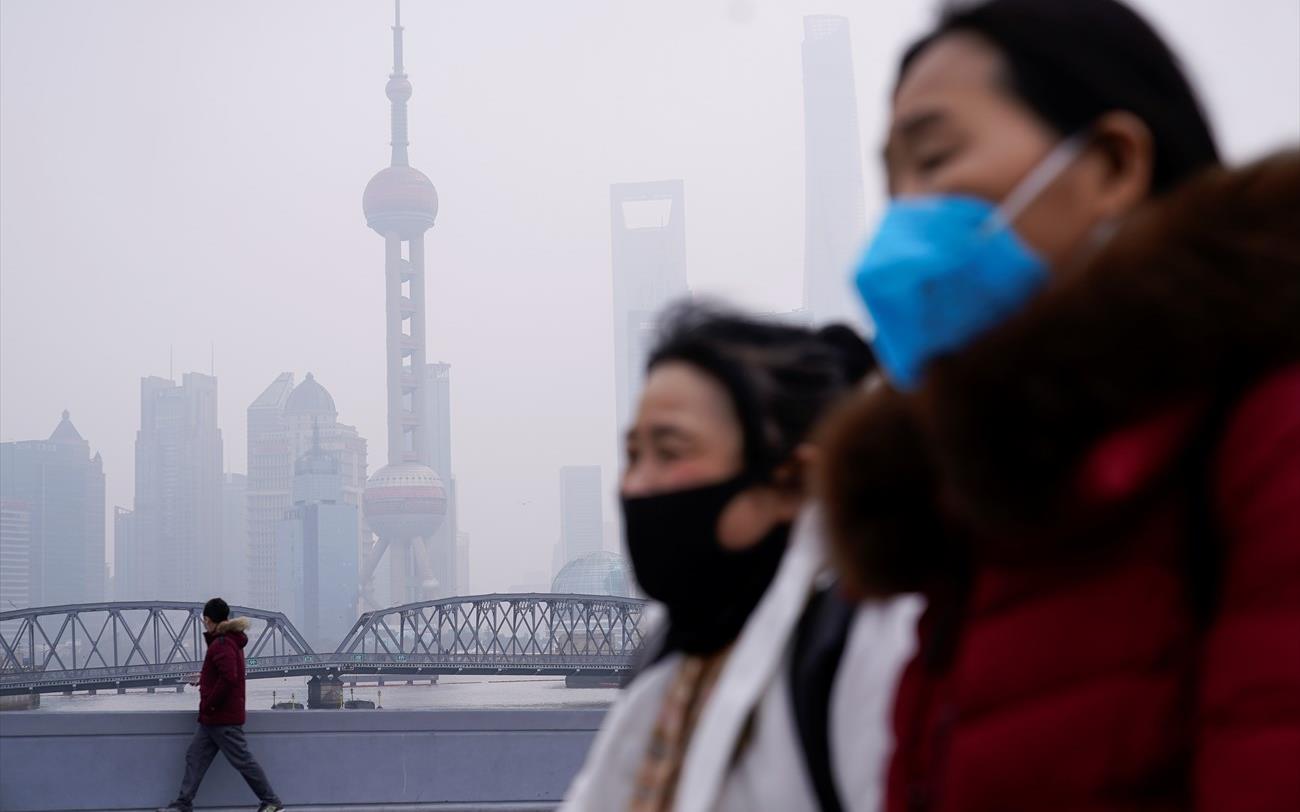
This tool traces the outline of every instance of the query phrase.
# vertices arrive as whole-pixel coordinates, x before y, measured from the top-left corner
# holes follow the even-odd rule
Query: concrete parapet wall
[[[580,766],[604,714],[603,710],[534,710],[328,711],[249,712],[245,728],[252,751],[261,762],[278,794],[292,808],[428,810],[542,810],[555,807]],[[173,799],[183,772],[184,753],[197,722],[192,712],[31,712],[6,713],[0,719],[0,808],[9,812],[57,812],[154,809]],[[196,808],[250,808],[256,800],[236,772],[218,754],[197,798]]]

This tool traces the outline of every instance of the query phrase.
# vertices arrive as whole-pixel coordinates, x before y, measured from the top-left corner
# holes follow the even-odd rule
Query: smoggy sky
[[[171,347],[177,373],[208,370],[214,353],[228,471],[245,470],[245,408],[279,372],[314,373],[370,444],[370,471],[386,462],[382,240],[365,226],[360,204],[364,183],[389,160],[386,80],[391,64],[391,2],[229,2],[6,0],[0,6],[0,439],[44,438],[65,408],[105,463],[109,507],[132,503],[140,376],[167,375]],[[411,100],[411,161],[437,185],[442,207],[427,240],[429,358],[453,364],[453,464],[460,484],[461,529],[470,532],[473,591],[547,581],[559,528],[559,466],[601,463],[609,492],[616,480],[608,186],[613,182],[682,178],[685,182],[688,274],[693,289],[767,311],[799,306],[803,255],[802,15],[829,12],[851,18],[870,223],[882,202],[876,154],[897,56],[931,19],[932,3],[876,0],[568,0],[559,3],[408,0],[403,9]],[[1292,0],[1140,0],[1191,67],[1230,159],[1240,160],[1300,139],[1300,6]]]

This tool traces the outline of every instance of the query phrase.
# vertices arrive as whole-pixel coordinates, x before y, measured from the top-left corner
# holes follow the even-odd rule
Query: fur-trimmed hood
[[[250,625],[250,619],[242,617],[236,617],[225,620],[217,625],[214,632],[219,635],[237,631],[245,634]]]
[[[921,389],[908,395],[882,385],[857,397],[828,421],[822,437],[827,454],[821,478],[829,533],[846,573],[864,593],[889,593],[920,588],[945,565],[971,552],[963,537],[981,538],[976,554],[1012,560],[1051,554],[1071,539],[1096,538],[1099,525],[1117,519],[1158,486],[1217,405],[1236,395],[1269,371],[1300,359],[1300,151],[1287,151],[1240,170],[1212,169],[1141,208],[1087,261],[1056,275],[1050,287],[1022,312],[959,353],[932,362]],[[1135,459],[1129,470],[1098,476],[1094,456],[1119,441]]]
[[[217,624],[213,631],[205,634],[209,643],[217,637],[229,635],[242,649],[247,641],[247,630],[251,624],[249,619],[244,617],[234,617]]]

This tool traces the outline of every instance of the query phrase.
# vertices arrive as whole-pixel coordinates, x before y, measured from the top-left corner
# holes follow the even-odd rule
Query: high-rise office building
[[[295,387],[293,373],[285,372],[278,376],[248,408],[248,472],[246,481],[248,541],[248,602],[257,608],[279,610],[275,528],[292,507],[292,493],[295,462],[310,449],[317,435],[322,448],[335,456],[340,467],[342,502],[360,508],[367,475],[367,444],[354,427],[340,423],[334,398],[310,373]],[[362,533],[358,530],[356,544],[359,554],[363,545]]]
[[[433,535],[429,555],[434,577],[440,583],[435,596],[444,597],[464,593],[458,577],[459,565],[457,493],[451,458],[450,365],[445,363],[428,363],[426,367],[425,396],[426,412],[424,449],[420,460],[436,472],[444,485],[447,495],[447,509],[445,517]]]
[[[0,499],[25,502],[29,511],[28,601],[35,606],[103,600],[106,552],[105,516],[105,481],[100,454],[91,455],[89,446],[73,425],[67,410],[48,439],[0,443]]]
[[[112,585],[112,589],[108,597],[113,601],[126,600],[143,593],[139,580],[140,568],[130,562],[137,561],[138,553],[134,531],[134,510],[115,505],[113,524],[113,559],[114,563]]]
[[[0,500],[0,611],[31,607],[31,567],[32,549],[31,506],[27,501],[16,500]]]
[[[805,238],[804,309],[811,312],[815,324],[843,320],[859,324],[863,317],[856,304],[849,282],[852,265],[865,237],[865,199],[860,136],[849,24],[847,18],[816,14],[804,18],[804,38],[802,47],[805,138]]]
[[[247,408],[247,445],[246,520],[248,524],[249,542],[248,602],[254,607],[271,609],[275,591],[275,526],[284,516],[290,505],[291,469],[295,455],[292,444],[282,438],[286,425],[283,413],[289,396],[294,388],[294,374],[284,371]]]
[[[185,373],[180,386],[170,379],[151,377],[141,379],[141,420],[136,442],[135,501],[130,554],[118,561],[118,576],[130,587],[125,599],[202,601],[218,593],[222,539],[223,446],[217,411],[217,378],[199,373]]]
[[[247,476],[237,473],[226,473],[223,478],[222,519],[223,537],[221,548],[220,594],[231,604],[244,605],[248,603],[250,580],[249,550],[250,542],[247,517]]]
[[[337,455],[324,450],[317,441],[311,449],[296,460],[292,491],[293,506],[276,526],[276,575],[280,607],[316,650],[331,650],[342,639],[357,617],[360,552],[356,544],[360,519],[358,506],[343,501],[344,481]]]
[[[684,184],[680,179],[656,182],[615,184],[611,186],[611,242],[613,275],[616,427],[619,437],[629,425],[642,387],[645,363],[652,348],[657,320],[665,305],[688,296],[685,250]]]
[[[583,556],[600,551],[603,545],[601,470],[599,466],[567,466],[560,469],[561,542],[565,564]]]
[[[457,533],[457,576],[456,580],[457,594],[462,595],[471,595],[469,555],[470,537],[469,533],[462,531]]]
[[[451,477],[450,365],[445,363],[428,363],[425,368],[425,432],[422,440],[424,447],[421,451],[421,458],[445,480]]]

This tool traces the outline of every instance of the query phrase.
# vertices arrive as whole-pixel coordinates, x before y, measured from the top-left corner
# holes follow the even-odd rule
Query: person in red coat
[[[207,770],[218,751],[222,752],[233,767],[238,770],[260,801],[259,812],[279,812],[285,808],[271,787],[262,768],[249,751],[242,727],[246,720],[245,701],[245,667],[243,650],[248,640],[246,633],[249,623],[246,618],[230,618],[230,608],[222,598],[213,598],[204,605],[203,619],[207,649],[199,677],[200,705],[197,729],[186,754],[186,768],[178,798],[159,812],[190,812],[195,795]]]
[[[885,155],[892,201],[854,279],[877,328],[872,343],[887,378],[830,419],[821,441],[828,531],[847,582],[863,597],[921,591],[927,598],[917,651],[897,687],[887,810],[1300,810],[1300,152],[1290,150],[1232,171],[1221,166],[1206,119],[1174,56],[1145,21],[1114,0],[994,0],[955,7],[902,61]]]

